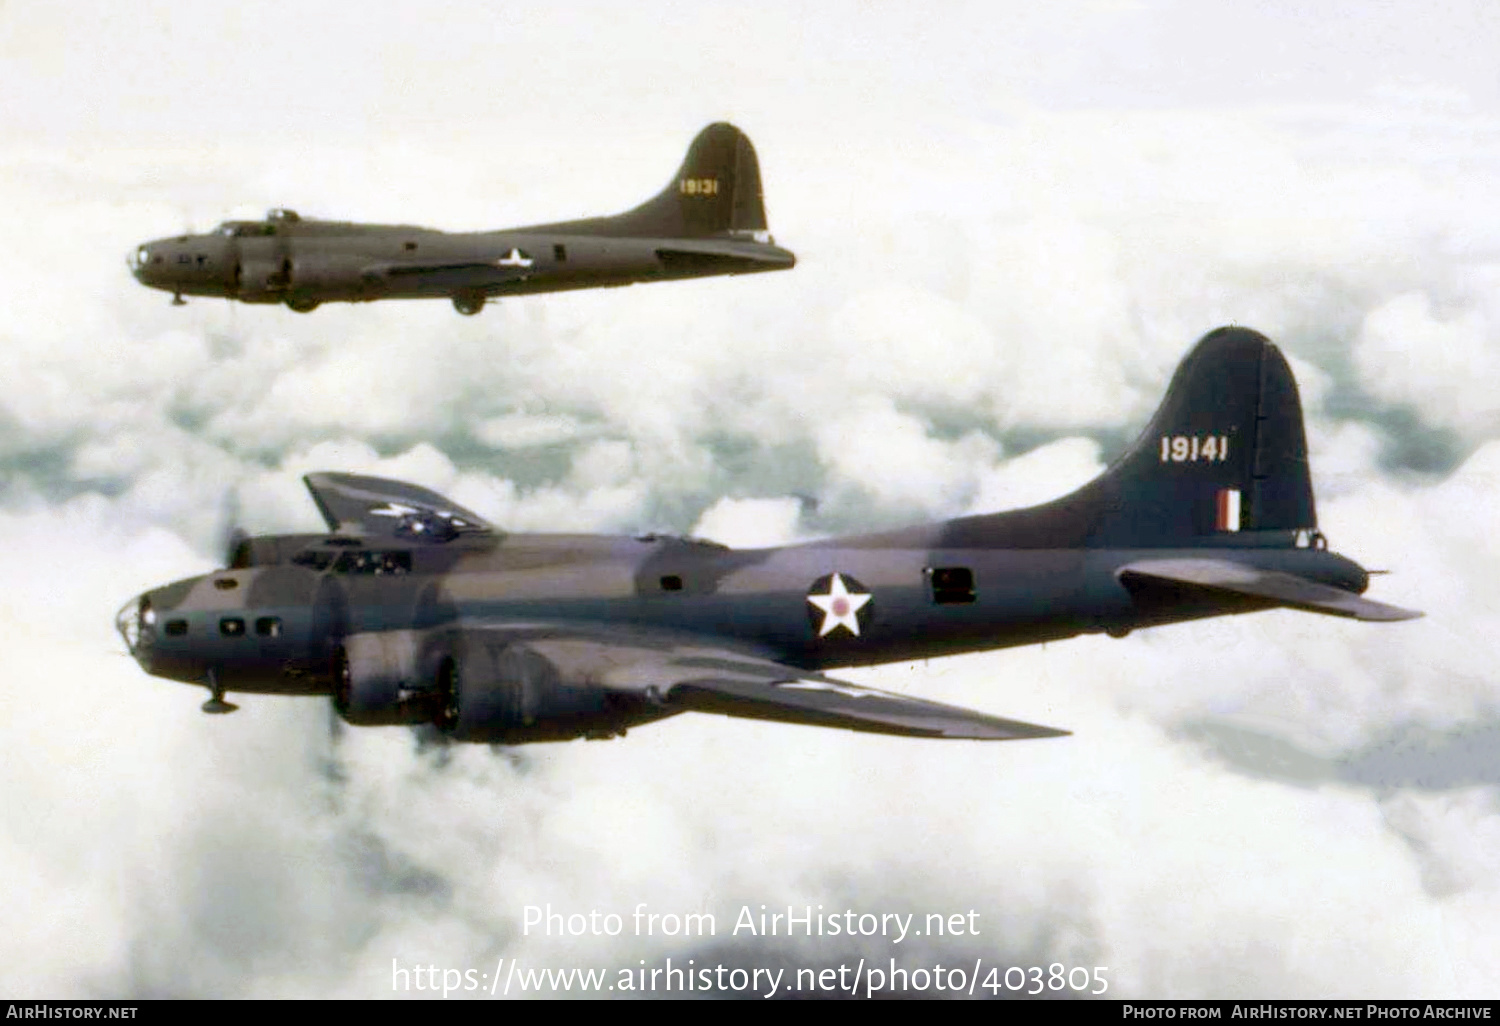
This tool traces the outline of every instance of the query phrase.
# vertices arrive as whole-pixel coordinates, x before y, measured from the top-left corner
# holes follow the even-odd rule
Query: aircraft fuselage
[[[626,285],[633,283],[789,269],[796,263],[792,253],[775,245],[768,231],[757,159],[748,138],[732,125],[717,122],[698,134],[673,179],[654,198],[622,214],[496,231],[450,233],[423,227],[304,219],[292,210],[271,210],[264,221],[229,221],[209,233],[154,240],[135,248],[128,260],[133,274],[145,285],[173,293],[178,304],[184,296],[222,297],[250,303],[281,304],[305,313],[326,302],[364,302],[385,299],[449,298],[463,315],[478,314],[489,297]]]
[[[320,694],[328,692],[328,655],[347,635],[400,630],[427,630],[461,622],[604,625],[707,637],[807,671],[915,660],[1106,632],[1118,635],[1142,627],[1270,608],[1277,603],[1241,597],[1142,596],[1121,584],[1119,570],[1140,560],[1214,556],[1260,570],[1284,572],[1351,592],[1363,592],[1369,580],[1357,563],[1318,548],[1245,547],[1243,534],[1236,548],[979,550],[881,549],[812,545],[735,551],[688,540],[574,535],[510,535],[498,544],[436,548],[385,543],[364,547],[315,544],[293,562],[224,570],[148,592],[133,608],[150,608],[153,619],[135,653],[149,673],[199,683],[212,667],[222,685],[237,691]]]
[[[452,233],[414,227],[302,222],[270,234],[234,233],[259,227],[254,222],[212,234],[158,240],[142,245],[131,258],[133,272],[143,284],[179,295],[231,298],[246,302],[310,307],[325,302],[363,302],[384,299],[448,298],[472,294],[482,298],[786,269],[796,261],[790,252],[752,238],[662,239],[505,231]]]

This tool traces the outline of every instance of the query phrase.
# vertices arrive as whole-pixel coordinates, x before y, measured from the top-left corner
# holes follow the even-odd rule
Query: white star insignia
[[[397,502],[393,500],[387,502],[383,508],[370,508],[369,515],[396,518],[403,518],[426,513],[460,527],[469,526],[465,521],[449,511],[434,509],[426,509]]]
[[[824,637],[840,627],[846,628],[856,637],[861,634],[857,614],[859,610],[872,600],[870,593],[850,593],[841,574],[836,573],[832,575],[829,593],[822,595],[808,594],[807,601],[825,614],[818,636]]]
[[[533,266],[534,261],[516,248],[512,248],[509,253],[496,261],[498,267],[529,267]]]
[[[384,508],[372,508],[368,511],[372,515],[396,518],[410,515],[419,511],[415,507],[393,501],[388,501]]]

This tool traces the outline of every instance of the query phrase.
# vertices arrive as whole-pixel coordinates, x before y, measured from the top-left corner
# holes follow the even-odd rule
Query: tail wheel
[[[461,315],[470,316],[478,314],[484,307],[486,300],[482,294],[468,293],[463,293],[452,296],[452,301],[455,308]]]

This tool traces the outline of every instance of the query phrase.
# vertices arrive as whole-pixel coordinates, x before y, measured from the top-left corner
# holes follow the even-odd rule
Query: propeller
[[[231,486],[225,491],[221,500],[218,521],[218,551],[223,554],[223,567],[227,568],[233,565],[236,553],[240,546],[252,536],[240,525],[242,511],[237,486]]]
[[[223,564],[225,568],[233,568],[237,562],[236,557],[242,545],[252,537],[249,532],[241,527],[236,526],[230,531],[223,550],[224,554]]]

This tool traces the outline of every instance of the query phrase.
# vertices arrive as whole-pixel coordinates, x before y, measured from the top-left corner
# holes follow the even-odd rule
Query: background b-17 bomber
[[[175,304],[185,295],[223,297],[250,303],[282,303],[296,312],[310,312],[324,302],[412,298],[449,298],[461,314],[476,315],[491,297],[788,269],[795,265],[794,254],[775,245],[767,229],[758,161],[748,137],[727,122],[707,126],[694,140],[673,181],[655,198],[621,215],[495,231],[452,233],[417,226],[363,224],[305,219],[291,210],[272,210],[263,222],[228,221],[209,233],[145,242],[129,256],[130,269],[141,283],[173,293]]]
[[[1102,475],[1068,496],[1040,506],[884,532],[749,551],[678,537],[508,534],[426,488],[370,477],[325,472],[306,479],[329,533],[238,538],[226,569],[150,590],[121,608],[116,626],[147,673],[210,688],[206,712],[229,712],[225,691],[332,696],[337,712],[354,725],[434,724],[456,740],[508,743],[619,736],[632,726],[691,711],[913,736],[982,739],[1044,737],[1064,732],[854,685],[824,675],[824,669],[927,658],[1281,607],[1367,620],[1399,620],[1421,615],[1365,599],[1368,571],[1329,550],[1317,526],[1299,394],[1287,361],[1268,339],[1245,328],[1222,328],[1207,335],[1183,360],[1144,435]]]

